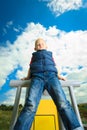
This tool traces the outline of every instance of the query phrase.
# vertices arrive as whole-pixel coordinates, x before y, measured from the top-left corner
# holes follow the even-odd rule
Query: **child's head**
[[[47,46],[45,42],[42,38],[38,38],[35,42],[35,48],[33,48],[37,51],[40,50],[47,49]]]

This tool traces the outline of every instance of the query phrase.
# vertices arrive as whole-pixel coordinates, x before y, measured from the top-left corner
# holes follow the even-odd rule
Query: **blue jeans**
[[[45,89],[46,89],[52,98],[55,104],[62,119],[64,125],[66,129],[67,130],[83,130],[83,128],[81,127],[79,122],[74,111],[73,110],[69,102],[66,98],[66,97],[62,88],[59,80],[58,79],[57,74],[56,74],[53,72],[46,72],[42,73],[38,73],[34,74],[34,75],[31,80],[31,83],[29,87],[28,96],[27,96],[25,104],[23,109],[19,116],[15,125],[14,130],[30,130],[35,114],[37,110],[38,105],[41,98],[42,94],[44,90]]]

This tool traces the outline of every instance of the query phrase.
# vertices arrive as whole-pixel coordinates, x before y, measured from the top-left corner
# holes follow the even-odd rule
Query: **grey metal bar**
[[[69,91],[72,104],[76,114],[77,114],[77,117],[82,127],[82,123],[79,111],[76,100],[73,88],[73,86],[69,86],[68,89],[69,87]]]
[[[65,128],[61,118],[59,114],[58,113],[59,125],[59,130],[65,130]]]
[[[10,127],[10,129],[8,130],[13,130],[13,128],[17,119],[18,114],[18,110],[20,98],[21,92],[21,86],[17,87],[17,92],[16,93],[14,105],[13,109],[11,122]]]

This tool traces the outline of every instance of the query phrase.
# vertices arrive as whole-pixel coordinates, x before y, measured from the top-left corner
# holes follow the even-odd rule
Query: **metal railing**
[[[17,119],[18,114],[19,100],[20,102],[21,91],[22,87],[26,87],[26,92],[25,97],[26,99],[27,92],[29,87],[28,87],[30,83],[30,80],[11,80],[10,83],[11,88],[12,87],[16,87],[17,89],[15,99],[13,110],[12,115],[10,127],[10,130],[13,130],[13,128]],[[74,92],[74,88],[76,87],[80,87],[81,83],[81,82],[70,80],[66,80],[68,81],[61,81],[61,83],[63,87],[67,87],[69,91],[69,95],[71,100],[72,105],[77,115],[79,121],[81,125],[82,126],[83,126],[82,123],[79,111],[76,100]],[[60,118],[59,117],[60,121],[60,126],[61,130],[64,130],[65,129]],[[46,96],[49,96],[48,93],[45,93]]]

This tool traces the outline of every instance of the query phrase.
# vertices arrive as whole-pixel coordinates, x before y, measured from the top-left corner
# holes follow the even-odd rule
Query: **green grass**
[[[11,119],[12,111],[4,111],[0,110],[0,130],[9,130],[10,123]]]
[[[87,103],[85,104],[81,104],[78,106],[79,108],[80,113],[83,124],[87,124]]]

